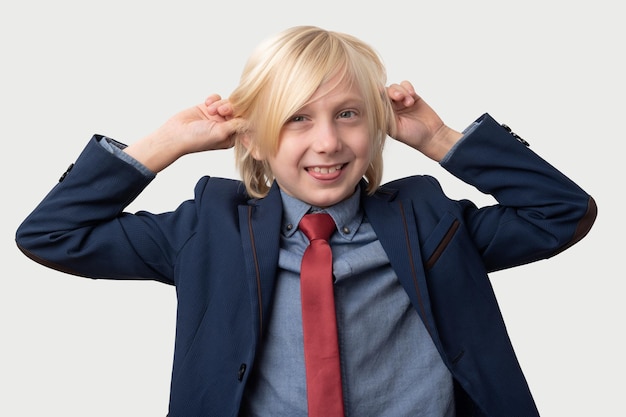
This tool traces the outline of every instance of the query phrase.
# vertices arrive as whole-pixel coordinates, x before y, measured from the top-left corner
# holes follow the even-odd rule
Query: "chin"
[[[340,193],[342,194],[333,195],[317,196],[302,201],[304,201],[314,206],[323,208],[332,206],[346,199],[352,195],[351,193]]]

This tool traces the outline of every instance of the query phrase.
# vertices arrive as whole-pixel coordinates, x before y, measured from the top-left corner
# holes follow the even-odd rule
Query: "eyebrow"
[[[361,97],[357,96],[354,96],[350,97],[346,98],[348,99],[342,100],[339,104],[339,106],[354,105],[361,105],[365,104],[365,100]]]

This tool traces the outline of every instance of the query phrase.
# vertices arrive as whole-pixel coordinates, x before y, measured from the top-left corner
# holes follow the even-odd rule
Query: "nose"
[[[341,150],[342,144],[339,131],[333,123],[324,122],[326,123],[320,123],[315,130],[314,135],[313,150],[319,153],[334,153]]]

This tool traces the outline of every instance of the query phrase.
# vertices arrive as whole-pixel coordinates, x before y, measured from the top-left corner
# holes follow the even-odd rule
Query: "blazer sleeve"
[[[470,202],[461,202],[467,226],[484,260],[487,269],[491,271],[519,265],[554,256],[582,239],[591,228],[597,215],[596,203],[590,195],[561,172],[530,150],[528,143],[498,123],[489,114],[485,114],[476,121],[476,125],[441,163],[442,167],[465,182],[474,186],[484,193],[491,195],[498,201],[497,205],[478,209]]]
[[[152,180],[134,167],[102,147],[97,141],[102,137],[94,136],[68,171],[42,201],[17,229],[16,242],[20,250],[31,259],[48,267],[71,274],[93,278],[136,279],[151,279],[173,284],[173,267],[178,250],[192,237],[196,216],[195,202],[186,200],[176,211],[156,215],[146,212],[128,213],[123,211]]]

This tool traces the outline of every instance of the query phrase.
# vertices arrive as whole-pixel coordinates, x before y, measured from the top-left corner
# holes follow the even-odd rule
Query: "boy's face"
[[[344,82],[329,90],[335,83],[333,79],[319,87],[307,105],[300,109],[282,128],[277,153],[267,158],[269,164],[279,186],[284,192],[309,204],[321,207],[326,207],[336,204],[353,194],[356,186],[365,173],[371,160],[371,143],[364,101],[357,87]]]

